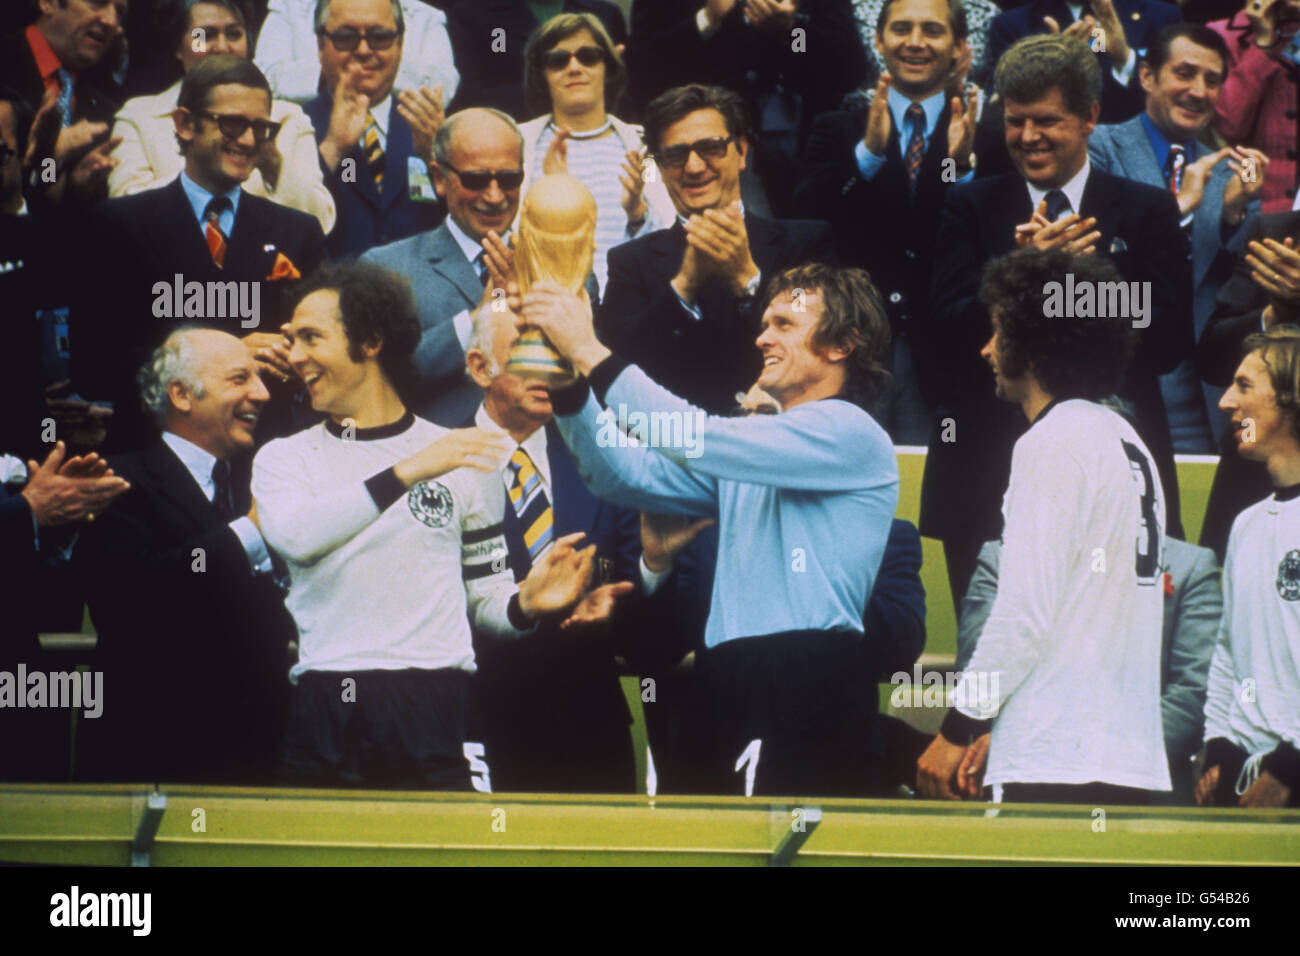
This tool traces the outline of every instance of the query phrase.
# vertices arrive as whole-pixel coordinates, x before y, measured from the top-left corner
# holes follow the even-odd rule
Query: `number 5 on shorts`
[[[489,766],[484,759],[486,749],[482,743],[472,742],[463,742],[463,754],[469,766],[472,786],[476,791],[488,793],[492,792]]]

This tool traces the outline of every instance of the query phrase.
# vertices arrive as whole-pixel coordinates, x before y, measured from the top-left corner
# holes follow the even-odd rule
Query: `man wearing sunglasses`
[[[183,172],[165,187],[102,202],[81,234],[83,258],[93,272],[76,290],[71,333],[73,381],[82,395],[115,403],[108,444],[115,450],[138,447],[154,434],[135,397],[134,375],[151,352],[177,325],[191,323],[222,329],[242,339],[273,395],[260,422],[260,437],[294,430],[291,373],[280,325],[289,317],[285,296],[293,279],[313,271],[324,255],[324,236],[315,217],[246,192],[241,186],[258,166],[261,150],[275,138],[279,125],[270,120],[270,89],[264,77],[249,59],[218,53],[195,65],[183,79],[173,120],[185,164]]]
[[[677,223],[611,249],[608,255],[608,285],[596,322],[602,339],[670,390],[713,414],[727,414],[760,373],[760,357],[751,347],[760,318],[753,306],[764,278],[790,266],[816,260],[827,261],[832,255],[829,226],[821,222],[765,219],[745,211],[740,202],[740,173],[746,166],[748,151],[742,102],[736,94],[718,87],[692,85],[671,89],[650,103],[645,116],[645,142],[657,163],[677,212]]]
[[[348,257],[438,226],[445,213],[440,204],[412,199],[408,170],[413,163],[422,175],[431,157],[432,141],[443,121],[443,89],[394,89],[403,55],[405,29],[401,5],[395,0],[321,0],[317,7],[316,28],[323,92],[304,107],[316,131],[322,168],[338,209],[338,220],[328,240],[331,256]]]

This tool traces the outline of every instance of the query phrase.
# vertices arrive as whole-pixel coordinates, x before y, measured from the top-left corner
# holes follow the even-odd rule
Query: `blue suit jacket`
[[[332,172],[322,168],[324,180],[334,198],[338,214],[337,221],[328,238],[327,249],[332,257],[354,257],[368,249],[436,227],[446,215],[443,203],[414,202],[410,199],[407,172],[408,159],[414,154],[411,129],[395,107],[391,108],[385,155],[384,187],[381,194],[367,170],[363,149],[358,143],[343,158],[355,160],[353,182],[344,182],[344,173],[351,165],[345,162]],[[312,122],[318,145],[328,131],[333,104],[330,94],[323,93],[305,105],[304,110]]]

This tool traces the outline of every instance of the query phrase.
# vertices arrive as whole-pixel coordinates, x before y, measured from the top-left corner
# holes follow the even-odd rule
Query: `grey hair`
[[[475,111],[489,114],[500,120],[509,127],[519,140],[520,145],[521,165],[524,146],[524,137],[515,120],[505,112],[489,107],[471,107],[456,112],[446,118],[435,136],[432,148],[432,160],[441,166],[449,164],[451,145],[455,128],[466,115]]]
[[[496,313],[490,308],[480,308],[474,313],[471,333],[465,348],[466,355],[470,350],[477,349],[485,356],[487,363],[487,371],[490,377],[494,379],[501,374],[502,369],[497,364],[494,353],[494,335],[497,319],[510,317],[510,313]],[[472,376],[467,366],[465,370],[466,376],[472,381]]]
[[[328,16],[331,0],[317,0],[314,15],[314,32],[319,37],[323,32]],[[389,0],[398,32],[404,32],[404,19],[399,0]]]
[[[195,351],[189,332],[200,330],[198,326],[189,325],[178,328],[156,349],[137,375],[143,408],[150,413],[160,428],[165,428],[173,409],[168,390],[171,383],[179,381],[195,398],[202,398],[206,392],[196,371]]]

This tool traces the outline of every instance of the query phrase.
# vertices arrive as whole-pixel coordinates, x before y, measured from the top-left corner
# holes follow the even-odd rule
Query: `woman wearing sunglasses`
[[[254,132],[259,143],[270,133],[262,149],[257,167],[242,187],[248,192],[315,216],[327,235],[333,227],[336,216],[334,202],[322,179],[313,127],[299,106],[282,100],[272,100],[271,126]],[[113,155],[120,161],[109,175],[109,193],[113,198],[160,187],[174,180],[185,166],[177,146],[172,115],[177,106],[181,82],[159,94],[130,99],[117,114],[112,135],[123,138]],[[245,10],[239,0],[170,0],[162,14],[170,24],[171,47],[186,73],[209,54],[224,53],[249,58],[251,44]]]
[[[519,127],[524,139],[524,196],[532,180],[546,173],[567,172],[587,185],[597,202],[596,252],[593,269],[603,294],[607,271],[606,252],[623,241],[673,223],[674,209],[656,168],[644,156],[640,129],[609,114],[606,107],[615,105],[625,90],[626,78],[622,57],[597,17],[583,13],[557,15],[536,29],[525,48],[525,94],[530,108],[543,114]]]

